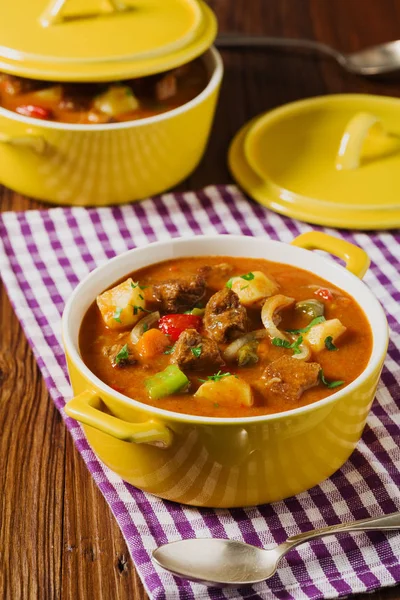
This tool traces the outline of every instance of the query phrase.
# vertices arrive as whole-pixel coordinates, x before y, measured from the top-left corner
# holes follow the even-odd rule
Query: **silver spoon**
[[[249,544],[227,539],[215,539],[211,538],[183,540],[162,545],[153,552],[153,559],[159,566],[177,576],[207,585],[219,587],[229,585],[240,586],[258,583],[271,577],[275,572],[281,558],[289,551],[297,546],[313,539],[333,534],[360,531],[379,531],[400,529],[400,511],[386,516],[365,519],[346,524],[340,524],[291,536],[285,542],[270,550],[265,550]]]
[[[400,40],[394,41],[371,47],[349,54],[344,54],[336,50],[325,44],[312,40],[288,38],[279,38],[263,36],[254,36],[231,33],[227,33],[218,35],[215,41],[215,45],[220,48],[257,47],[269,47],[302,48],[322,53],[333,58],[344,68],[348,71],[358,75],[369,76],[390,73],[400,69]]]

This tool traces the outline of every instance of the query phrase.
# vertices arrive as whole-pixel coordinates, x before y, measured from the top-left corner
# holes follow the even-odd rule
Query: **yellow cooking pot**
[[[39,0],[35,2],[20,0],[1,7],[0,32],[0,71],[37,79],[55,81],[116,81],[166,71],[201,55],[209,75],[208,85],[196,98],[182,106],[157,116],[123,123],[87,125],[62,123],[29,118],[0,107],[0,182],[25,195],[60,204],[85,205],[101,205],[125,203],[162,192],[187,177],[201,159],[210,131],[223,73],[222,61],[218,52],[211,46],[216,34],[216,22],[213,13],[201,0],[91,0]]]
[[[63,337],[71,381],[75,397],[66,404],[65,412],[82,423],[90,444],[101,460],[124,479],[139,488],[166,499],[198,506],[219,507],[247,506],[276,501],[301,492],[319,483],[340,468],[353,451],[361,435],[375,394],[388,344],[387,322],[382,307],[361,279],[368,267],[369,260],[365,252],[352,244],[319,232],[311,232],[297,237],[291,245],[268,240],[263,237],[225,236],[200,236],[189,239],[175,239],[128,251],[95,270],[78,286],[67,303],[62,320]],[[168,259],[189,256],[212,255],[258,257],[309,270],[349,293],[363,309],[373,332],[373,350],[368,366],[355,381],[329,397],[307,406],[277,414],[246,418],[215,418],[180,414],[143,404],[117,392],[102,382],[86,367],[80,356],[78,338],[83,317],[97,294],[134,270]],[[312,249],[324,250],[341,258],[346,264],[346,268],[313,252]]]

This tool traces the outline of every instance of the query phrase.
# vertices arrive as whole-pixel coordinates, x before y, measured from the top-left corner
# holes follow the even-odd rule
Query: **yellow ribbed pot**
[[[0,107],[0,183],[20,193],[42,200],[59,204],[99,206],[124,203],[137,200],[165,191],[187,177],[194,169],[202,157],[210,132],[223,73],[223,67],[219,53],[211,48],[204,57],[210,76],[208,85],[199,96],[182,106],[163,114],[141,120],[101,125],[85,125],[51,122],[25,117]]]

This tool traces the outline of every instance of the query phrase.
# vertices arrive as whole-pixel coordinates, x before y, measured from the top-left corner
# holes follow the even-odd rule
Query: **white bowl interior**
[[[87,310],[97,295],[117,281],[133,271],[158,262],[175,258],[193,256],[224,256],[261,258],[301,268],[319,276],[350,294],[362,308],[371,326],[373,337],[373,351],[367,367],[358,378],[341,391],[318,403],[329,401],[356,386],[373,371],[380,362],[386,350],[388,333],[386,317],[381,306],[373,294],[362,281],[337,263],[316,253],[283,243],[269,240],[262,237],[253,237],[226,235],[202,236],[174,239],[164,242],[158,242],[123,253],[95,270],[75,289],[66,306],[63,316],[63,336],[66,349],[74,363],[98,386],[129,402],[137,402],[112,390],[92,373],[81,360],[78,343],[80,325]],[[182,417],[183,415],[149,406],[149,410]],[[267,415],[260,417],[248,417],[245,421],[278,417],[278,415]],[[284,412],[286,414],[310,409],[313,405]],[[226,422],[232,420],[225,418],[207,418],[206,420]],[[204,420],[204,418],[190,415],[190,420]]]

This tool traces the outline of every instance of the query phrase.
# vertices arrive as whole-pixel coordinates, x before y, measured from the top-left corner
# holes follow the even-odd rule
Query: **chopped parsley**
[[[149,330],[149,325],[146,323],[144,323],[142,328],[142,332],[144,333]]]
[[[167,346],[166,351],[165,349],[164,354],[169,355],[173,353],[175,348],[175,345],[169,345],[171,346]]]
[[[293,354],[301,354],[302,350],[298,347],[302,344],[303,340],[303,337],[300,335],[297,339],[291,346],[291,347],[293,350]]]
[[[253,273],[251,272],[248,273],[243,275],[238,276],[242,279],[246,281],[250,281],[254,279],[255,277]],[[233,277],[231,277],[225,285],[230,289],[232,288],[233,278],[234,280],[237,276]],[[239,289],[241,289],[242,290],[249,286],[245,286]]]
[[[129,357],[128,344],[125,344],[117,354],[115,357],[115,364],[117,365],[121,362],[127,360]]]
[[[338,380],[330,382],[326,380],[322,368],[319,372],[319,376],[320,380],[327,388],[332,389],[340,386],[346,383],[342,380]]]
[[[335,351],[339,349],[334,345],[332,336],[329,336],[325,338],[325,347],[330,351]]]
[[[150,313],[151,311],[144,308],[140,306],[136,305],[132,305],[133,309],[133,314],[136,315],[140,312],[145,312]]]
[[[123,309],[120,307],[117,307],[113,316],[114,320],[115,320],[120,323],[121,323],[121,321],[120,317]]]
[[[241,278],[247,281],[250,281],[254,279],[255,277],[253,273],[251,272],[248,273],[240,276],[240,278]]]
[[[272,343],[274,346],[287,348],[288,349],[292,347],[292,344],[287,340],[282,339],[277,337],[275,337],[272,339]]]
[[[143,290],[147,288],[149,286],[143,286],[138,283],[140,282],[131,282],[131,286],[133,289],[140,288],[138,289]]]
[[[282,347],[293,350],[293,354],[301,354],[301,350],[299,347],[303,341],[303,337],[301,335],[293,342],[292,343],[286,340],[276,337],[272,339],[272,344],[278,347]]]
[[[326,320],[324,316],[319,316],[315,318],[304,328],[296,329],[287,329],[286,332],[295,334],[306,333],[314,326],[325,321]]]
[[[142,294],[139,294],[139,298],[142,300],[144,300],[144,298]]]
[[[201,356],[202,350],[202,346],[200,345],[196,347],[192,347],[191,350],[192,354],[197,358]]]
[[[203,383],[207,381],[212,381],[216,382],[221,380],[222,378],[233,375],[229,372],[225,373],[223,373],[220,371],[219,370],[216,374],[209,376],[208,376],[206,380],[202,379],[199,378],[199,381]]]
[[[241,291],[244,290],[249,287],[249,283],[248,285],[242,286],[240,289]]]

